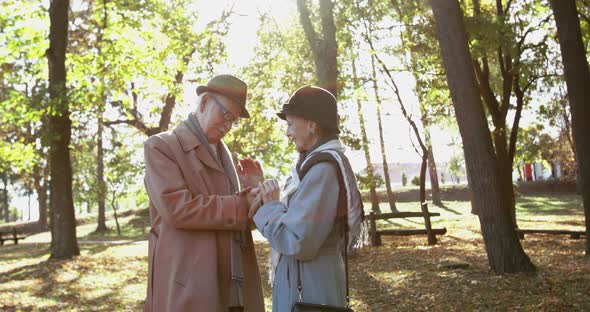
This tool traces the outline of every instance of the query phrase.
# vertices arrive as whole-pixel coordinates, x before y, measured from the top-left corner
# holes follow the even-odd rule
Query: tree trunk
[[[426,148],[428,149],[428,167],[431,184],[431,188],[432,198],[433,204],[442,208],[443,204],[441,198],[440,189],[437,170],[436,165],[434,158],[428,119],[423,115],[423,122]]]
[[[32,191],[31,189],[27,189],[27,221],[30,221],[31,219],[31,197]],[[24,218],[23,216],[23,220],[24,222]]]
[[[499,127],[497,126],[493,133],[494,143],[498,168],[498,175],[502,192],[504,192],[510,206],[510,213],[511,221],[514,227],[517,228],[516,216],[515,199],[514,189],[512,181],[512,162],[509,158],[506,142],[507,142],[505,127]]]
[[[379,91],[376,72],[375,59],[374,55],[371,55],[372,76],[374,92],[377,106],[377,112],[379,135],[380,145],[382,157],[385,183],[390,209],[392,212],[396,212],[397,210],[395,199],[391,186],[391,182],[389,172],[388,162],[387,160],[384,139],[382,121],[382,101],[380,96]]]
[[[419,191],[420,198],[420,202],[421,212],[423,213],[424,217],[428,240],[428,245],[434,245],[437,243],[437,239],[432,231],[432,227],[428,209],[427,206],[426,199],[425,178],[427,165],[427,161],[430,150],[423,150],[422,159],[420,173],[420,193]]]
[[[76,233],[75,214],[72,195],[72,172],[69,147],[71,136],[71,123],[66,94],[66,74],[65,63],[68,32],[68,18],[69,0],[52,0],[50,4],[49,12],[50,18],[50,46],[47,53],[49,68],[49,91],[54,113],[48,118],[50,133],[50,155],[51,185],[50,189],[51,221],[51,232],[52,236],[51,251],[51,259],[61,259],[70,258],[79,254]]]
[[[519,124],[520,116],[523,106],[522,96],[524,95],[524,91],[520,90],[518,82],[518,70],[519,60],[522,53],[519,45],[517,51],[517,57],[513,58],[511,49],[505,49],[504,38],[505,36],[504,23],[507,19],[506,15],[512,2],[508,2],[508,7],[504,8],[502,1],[496,0],[496,15],[500,24],[498,30],[500,34],[497,50],[497,59],[501,76],[501,90],[500,101],[497,99],[492,86],[490,68],[487,55],[485,53],[479,60],[473,60],[473,65],[475,70],[480,92],[492,120],[494,127],[492,135],[496,156],[499,173],[501,191],[505,193],[510,202],[511,211],[510,209],[511,220],[516,228],[516,217],[514,191],[512,181],[512,168],[514,153],[509,152],[515,146]],[[512,130],[511,143],[507,139],[507,114],[510,107],[510,101],[512,93],[513,85],[518,87],[517,94],[517,98],[521,96],[516,109]],[[474,1],[474,15],[479,16],[481,12],[479,1]],[[515,69],[514,63],[517,65]]]
[[[316,31],[310,18],[310,13],[305,0],[297,0],[297,4],[300,15],[300,20],[313,54],[316,70],[316,74],[318,81],[318,85],[329,91],[337,98],[338,90],[337,80],[338,76],[337,59],[337,51],[336,30],[333,15],[333,9],[334,5],[331,0],[319,0],[319,13],[321,21],[322,30],[321,37]]]
[[[371,161],[369,149],[369,143],[367,135],[363,113],[362,108],[362,102],[360,90],[360,85],[358,81],[357,71],[355,59],[355,55],[353,53],[351,60],[352,61],[353,79],[356,97],[358,112],[360,127],[361,127],[362,145],[365,157],[367,164],[367,173],[370,183],[370,199],[371,203],[372,211],[376,213],[380,213],[379,200],[376,192],[375,185],[374,169]]]
[[[432,145],[427,143],[428,151],[428,166],[431,184],[432,200],[434,205],[441,207],[443,204],[442,202],[440,188],[438,176],[437,169],[432,149]]]
[[[3,189],[2,190],[2,205],[4,209],[4,221],[7,223],[11,222],[10,221],[10,216],[8,198],[8,193],[7,189],[8,183],[8,175],[6,172],[2,174]]]
[[[115,190],[113,190],[112,195],[111,205],[113,210],[116,227],[117,235],[120,236],[121,236],[121,232],[119,223],[118,219],[117,210],[117,205],[116,201],[117,195]]]
[[[590,74],[581,32],[575,0],[551,0],[551,5],[554,13],[561,50],[570,107],[574,140],[580,177],[579,181],[584,206],[586,230],[586,258],[590,260],[590,135],[590,87]]]
[[[472,202],[477,208],[489,263],[494,272],[499,273],[535,271],[535,267],[523,250],[510,217],[510,200],[502,190],[501,180],[498,174],[498,167],[485,113],[483,109],[469,50],[466,31],[463,19],[463,14],[457,0],[430,0],[436,24],[437,36],[441,47],[443,62],[459,128],[463,141],[463,145],[468,175],[470,176],[470,187],[472,191]]]
[[[97,41],[99,64],[99,70],[101,77],[99,78],[100,84],[98,90],[100,97],[98,105],[97,114],[98,139],[97,140],[97,176],[98,190],[97,194],[98,210],[97,227],[96,232],[101,233],[108,231],[106,224],[105,211],[106,184],[104,178],[104,150],[103,146],[104,118],[104,106],[105,108],[107,98],[105,92],[105,80],[104,76],[106,72],[104,61],[102,53],[104,42],[103,37],[104,31],[107,26],[107,12],[106,1],[103,1],[103,19],[102,26],[99,31]]]
[[[35,166],[33,173],[34,183],[35,190],[37,194],[39,210],[39,216],[38,225],[40,229],[46,229],[48,224],[47,221],[48,206],[47,195],[47,175],[48,173],[45,167],[42,175],[40,166]]]
[[[104,125],[103,122],[103,108],[104,102],[100,104],[98,115],[98,130],[97,137],[98,135],[97,150],[97,176],[98,190],[97,194],[98,208],[98,216],[97,227],[96,232],[102,233],[108,231],[106,224],[105,211],[105,197],[106,187],[104,177],[104,159],[103,136]],[[104,94],[101,99],[105,99]]]

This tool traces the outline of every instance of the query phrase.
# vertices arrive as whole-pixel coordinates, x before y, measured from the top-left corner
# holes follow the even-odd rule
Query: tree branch
[[[479,89],[480,93],[483,98],[484,102],[488,109],[495,123],[500,117],[500,107],[498,102],[491,88],[489,78],[489,73],[482,69],[477,61],[473,61],[473,66],[475,70],[476,75]]]
[[[297,0],[297,6],[300,13],[300,20],[305,33],[307,38],[310,43],[311,49],[314,54],[319,54],[320,38],[319,40],[318,35],[314,29],[310,17],[310,13],[305,0]]]

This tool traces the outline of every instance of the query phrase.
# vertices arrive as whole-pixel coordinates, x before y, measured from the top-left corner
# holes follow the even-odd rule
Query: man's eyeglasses
[[[214,96],[209,97],[221,108],[223,115],[224,121],[229,122],[232,127],[236,127],[239,126],[239,121],[240,123],[239,117],[237,117],[223,106]]]

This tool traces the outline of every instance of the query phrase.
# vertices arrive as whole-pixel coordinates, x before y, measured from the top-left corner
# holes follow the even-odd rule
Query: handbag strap
[[[340,196],[346,193],[344,181],[341,170],[337,168],[336,172],[340,190],[338,208],[344,211],[342,218],[344,222],[343,231],[345,244],[344,253],[345,276],[346,294],[346,301],[347,307],[350,307],[349,282],[348,255],[348,235],[349,231],[348,224],[348,213],[346,196]],[[325,153],[319,153],[324,157],[316,157],[319,159],[311,159],[315,161],[308,161],[308,165],[300,171],[300,179],[302,180],[304,175],[309,171],[310,167],[319,162],[326,161],[331,162],[338,167],[339,165],[334,158]],[[301,282],[301,271],[300,267],[301,263],[297,259],[297,278],[298,298],[298,302],[302,302],[302,296],[303,288]],[[340,201],[344,198],[344,202]]]

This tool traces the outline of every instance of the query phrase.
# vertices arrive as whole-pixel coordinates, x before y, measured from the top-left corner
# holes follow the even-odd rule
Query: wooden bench
[[[16,246],[17,243],[18,245],[18,241],[26,238],[28,236],[23,233],[19,233],[16,229],[17,228],[13,228],[13,230],[9,232],[0,232],[0,245],[4,245],[4,241],[12,240]]]
[[[575,239],[581,239],[579,238],[583,235],[587,235],[585,231],[564,230],[552,229],[516,229],[517,232],[520,238],[520,239],[524,239],[525,234],[540,234],[563,235],[570,235],[570,238]]]
[[[428,212],[427,204],[423,203],[422,212],[397,212],[377,214],[372,211],[369,216],[371,245],[378,246],[382,245],[381,236],[384,235],[409,236],[410,235],[428,235],[428,244],[433,245],[437,243],[436,235],[443,235],[447,232],[446,228],[434,229],[431,226],[430,217],[436,217],[440,216],[440,213],[434,213]],[[415,229],[383,229],[377,230],[376,223],[377,220],[385,220],[397,218],[414,218],[419,217],[424,218],[425,222],[425,228]]]

